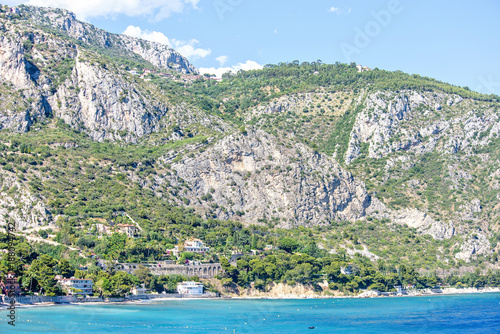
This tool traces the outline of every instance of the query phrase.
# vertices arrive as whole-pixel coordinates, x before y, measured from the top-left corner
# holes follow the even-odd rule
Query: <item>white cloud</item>
[[[143,39],[160,43],[165,44],[173,48],[191,61],[199,58],[203,58],[207,56],[211,53],[210,49],[197,48],[194,46],[200,42],[194,38],[189,41],[183,41],[175,39],[174,38],[170,39],[164,34],[162,32],[143,30],[139,27],[129,25],[122,34]]]
[[[222,55],[224,56],[220,56],[215,59],[219,62],[220,66],[222,66],[227,62],[228,58],[228,56]]]
[[[183,41],[172,39],[172,47],[181,54],[190,60],[194,60],[199,58],[203,58],[207,56],[211,53],[211,50],[209,49],[196,48],[195,45],[199,43],[199,41],[195,39],[191,39],[190,41]]]
[[[274,34],[278,34],[278,30],[276,29],[274,29]]]
[[[29,0],[25,4],[38,6],[63,8],[74,12],[78,18],[84,20],[90,17],[103,16],[112,16],[122,14],[129,16],[145,16],[156,22],[169,17],[175,13],[183,13],[190,9],[198,9],[197,5],[200,0]]]
[[[213,68],[215,67],[207,68],[199,68],[200,75],[201,74],[215,74],[217,78],[218,77],[222,77],[222,74],[229,72],[235,73],[240,70],[240,69],[245,71],[257,69],[261,69],[264,67],[263,66],[254,61],[248,60],[244,63],[240,63],[231,67],[225,67]]]
[[[166,36],[161,32],[154,31],[150,33],[147,29],[143,31],[140,27],[138,27],[130,25],[122,32],[122,34],[127,35],[133,37],[141,38],[147,40],[160,43],[171,46],[171,44],[167,36]]]
[[[328,11],[332,13],[334,13],[338,15],[346,15],[350,13],[351,12],[351,8],[346,9],[338,7],[332,7],[334,6],[330,7]]]

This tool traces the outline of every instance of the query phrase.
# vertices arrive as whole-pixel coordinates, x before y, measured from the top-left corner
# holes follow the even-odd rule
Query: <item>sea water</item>
[[[341,298],[327,299],[316,299],[248,300],[242,299],[188,300],[168,300],[134,304],[107,304],[79,305],[21,308],[16,309],[16,327],[8,326],[5,310],[0,311],[0,333],[7,333],[197,333],[396,333],[500,333],[500,293],[495,293],[445,296],[397,297],[362,299]]]

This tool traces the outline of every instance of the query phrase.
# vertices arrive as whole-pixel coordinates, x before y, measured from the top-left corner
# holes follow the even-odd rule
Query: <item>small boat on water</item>
[[[310,327],[307,328],[309,329],[315,329],[315,327],[314,326],[310,326]]]

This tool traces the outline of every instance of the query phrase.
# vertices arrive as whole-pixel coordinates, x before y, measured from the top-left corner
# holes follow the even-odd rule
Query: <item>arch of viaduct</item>
[[[147,263],[149,264],[142,264],[144,266],[150,269],[152,274],[157,275],[171,275],[175,274],[184,275],[190,277],[197,276],[201,278],[212,278],[219,273],[222,269],[220,263],[212,263],[193,265],[162,264],[161,263],[153,264]],[[141,264],[138,263],[118,263],[115,268],[119,271],[124,271],[128,273],[133,273]]]

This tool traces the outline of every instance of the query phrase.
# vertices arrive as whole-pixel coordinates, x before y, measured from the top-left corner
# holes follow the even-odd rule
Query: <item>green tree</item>
[[[34,260],[30,267],[29,271],[33,276],[38,284],[39,292],[44,293],[48,296],[54,296],[62,293],[61,292],[60,288],[56,287],[56,282],[55,278],[56,272],[57,261],[50,256],[43,254],[38,259]]]
[[[112,295],[112,285],[110,280],[104,277],[101,277],[94,285],[94,291],[99,293],[100,296],[108,296]]]
[[[59,263],[57,267],[57,273],[65,278],[69,278],[73,276],[75,272],[73,268],[71,266],[68,260],[63,258]]]
[[[294,281],[299,283],[306,284],[311,282],[313,278],[313,266],[309,263],[301,263],[292,269],[288,271],[287,272],[285,276],[285,280],[290,281]]]
[[[123,296],[129,293],[132,287],[140,283],[138,279],[134,276],[122,271],[120,271],[111,277],[110,281],[112,288],[112,295],[117,296]]]
[[[291,238],[285,237],[279,240],[279,247],[289,253],[291,253],[295,251],[299,248],[299,245],[297,241]]]

